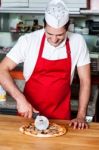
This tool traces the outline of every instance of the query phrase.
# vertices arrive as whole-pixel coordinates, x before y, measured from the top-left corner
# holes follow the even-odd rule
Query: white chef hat
[[[69,20],[69,11],[67,7],[63,1],[61,0],[51,0],[48,4],[48,5],[45,11],[45,19],[48,25],[49,25],[54,28],[59,28],[65,25]]]

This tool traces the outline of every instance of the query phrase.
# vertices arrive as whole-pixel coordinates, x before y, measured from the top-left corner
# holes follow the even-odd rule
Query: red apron
[[[48,60],[44,58],[42,58],[42,54],[44,46],[45,40],[45,35],[44,33],[41,43],[38,58],[33,72],[30,78],[26,83],[24,90],[24,94],[29,102],[31,103],[33,107],[39,111],[41,115],[44,115],[49,118],[58,119],[70,119],[70,99],[71,93],[70,86],[71,68],[71,60],[70,51],[69,40],[66,41],[67,54],[67,58],[58,60]]]

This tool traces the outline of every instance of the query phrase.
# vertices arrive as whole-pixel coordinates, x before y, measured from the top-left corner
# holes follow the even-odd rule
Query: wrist
[[[15,102],[20,102],[20,100],[23,101],[21,100],[25,100],[25,96],[23,95],[24,94],[19,91],[18,91],[14,93],[15,94],[11,96],[17,101]]]
[[[77,118],[81,118],[85,119],[86,115],[86,111],[78,111]]]

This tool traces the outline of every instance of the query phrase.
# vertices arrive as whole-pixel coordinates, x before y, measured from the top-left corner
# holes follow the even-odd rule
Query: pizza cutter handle
[[[37,113],[33,112],[32,117],[33,119],[37,119],[35,118],[41,114],[39,113]]]

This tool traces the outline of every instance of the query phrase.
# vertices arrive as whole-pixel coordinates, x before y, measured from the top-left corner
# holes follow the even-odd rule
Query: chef
[[[31,118],[33,112],[38,112],[43,115],[49,118],[56,119],[70,119],[70,115],[71,111],[70,108],[71,88],[71,84],[73,79],[75,68],[76,66],[80,82],[80,83],[78,113],[76,118],[70,121],[70,126],[81,129],[89,127],[88,126],[85,120],[88,103],[89,99],[90,91],[90,62],[88,50],[85,41],[82,36],[76,33],[71,33],[68,31],[69,21],[69,11],[65,4],[62,0],[51,0],[48,5],[45,11],[44,27],[45,28],[31,33],[24,34],[26,35],[21,36],[15,45],[0,64],[0,82],[5,89],[5,90],[9,92],[12,97],[16,100],[17,105],[17,109],[20,114],[25,117]],[[12,79],[9,73],[11,70],[15,68],[18,64],[24,62],[23,68],[23,72],[25,80],[26,81],[24,91],[23,93],[17,88]]]

